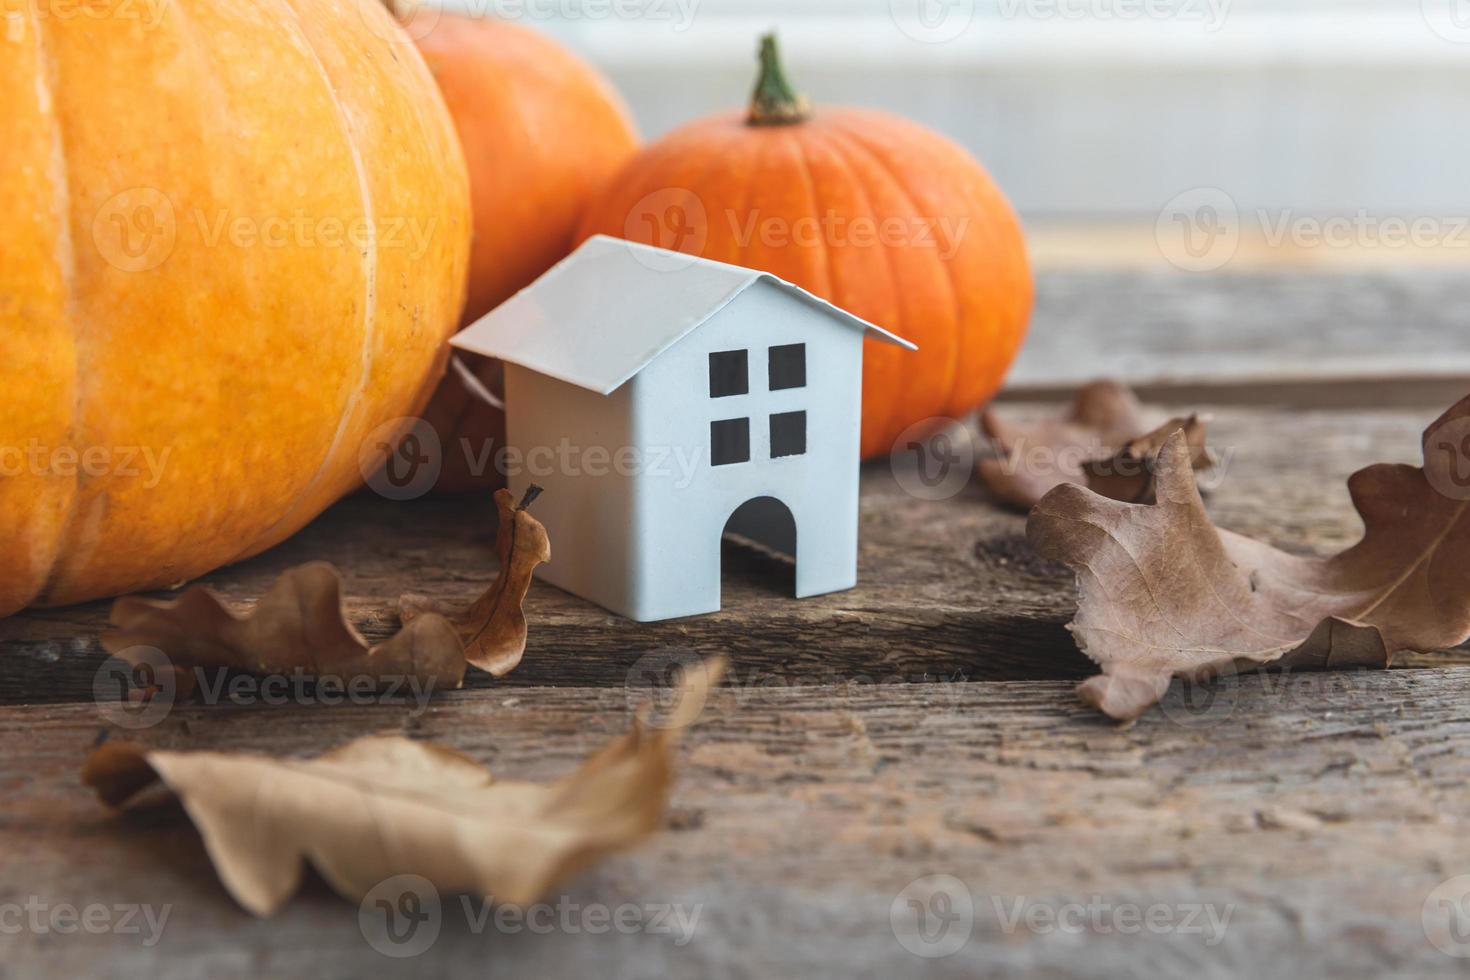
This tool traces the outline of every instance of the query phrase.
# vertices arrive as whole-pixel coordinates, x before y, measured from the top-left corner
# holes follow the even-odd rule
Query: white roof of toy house
[[[599,235],[592,238],[525,289],[456,335],[450,343],[464,350],[505,360],[603,395],[611,393],[755,283],[764,280],[856,329],[871,332],[886,341],[915,351],[915,345],[771,274]]]

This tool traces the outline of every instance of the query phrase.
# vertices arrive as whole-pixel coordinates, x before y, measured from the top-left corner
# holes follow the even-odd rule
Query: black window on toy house
[[[748,376],[748,352],[744,349],[709,353],[709,391],[712,398],[747,394],[749,389]]]
[[[778,390],[804,387],[806,383],[805,344],[791,344],[770,347],[768,371],[769,379],[769,390]]]
[[[745,462],[750,460],[750,434],[748,417],[713,421],[710,423],[711,463],[716,466]]]
[[[806,453],[806,411],[789,412],[772,414],[769,418],[771,458],[800,455]]]

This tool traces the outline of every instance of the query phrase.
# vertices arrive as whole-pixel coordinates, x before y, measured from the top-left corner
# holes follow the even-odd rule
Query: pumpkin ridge
[[[959,367],[962,362],[965,317],[959,286],[950,264],[937,254],[933,257],[943,271],[949,290],[953,312],[953,339],[950,351],[947,386],[935,386],[945,388],[944,398],[934,410],[937,415],[949,410],[958,381]],[[907,202],[912,213],[922,215],[918,200],[900,177],[899,172],[886,155],[866,141],[860,132],[838,120],[838,128],[849,135],[889,177]],[[898,435],[890,431],[884,441],[889,442]],[[906,384],[905,395],[910,393]]]
[[[865,205],[866,214],[877,221],[877,209],[863,176],[846,157],[853,149],[844,132],[835,126],[829,125],[819,132],[833,145],[834,156],[850,174],[853,186]],[[875,245],[875,251],[883,257],[889,284],[889,293],[893,298],[900,322],[894,328],[902,335],[906,335],[903,325],[906,321],[904,295],[899,286],[900,278],[893,256],[887,247],[878,241]],[[892,399],[884,416],[881,431],[875,424],[871,429],[883,432],[884,438],[879,443],[892,441],[886,436],[893,426],[892,417],[902,404],[898,399]],[[862,454],[865,458],[869,456],[867,440],[870,436],[866,433],[863,437]],[[872,348],[867,348],[866,353],[872,353]],[[886,350],[883,356],[892,356]]]
[[[68,430],[71,449],[76,450],[76,428],[82,416],[81,406],[83,401],[80,343],[83,335],[76,307],[76,249],[72,229],[72,196],[70,188],[70,168],[67,157],[62,117],[54,93],[60,89],[59,67],[46,39],[45,18],[38,15],[31,19],[39,65],[38,85],[45,85],[46,106],[53,122],[52,155],[52,170],[55,175],[53,203],[60,226],[56,259],[63,286],[63,308],[72,333],[73,377],[73,398]],[[44,601],[63,569],[63,559],[81,499],[78,471],[70,477],[71,491],[67,496],[67,513],[58,526],[49,563],[44,574],[32,578],[36,585],[20,604],[20,608]],[[8,610],[0,610],[0,615],[8,614]]]
[[[706,258],[738,265],[744,260],[744,250],[734,229],[729,228],[729,218],[724,224],[729,230],[729,253],[713,254],[713,238],[707,235],[704,247]],[[730,164],[729,147],[741,148],[754,147],[754,153],[748,153],[741,157],[741,162],[747,162],[747,158],[759,164],[761,148],[759,144],[748,143],[730,134],[719,133],[723,138],[724,152],[716,155],[720,157],[719,163]],[[727,215],[742,215],[750,205],[750,199],[756,189],[757,182],[754,176],[760,166],[751,166],[749,178],[741,182],[741,193],[738,206]],[[714,172],[714,165],[701,176],[701,182]],[[696,193],[703,204],[705,195]],[[710,135],[717,135],[712,130]]]
[[[375,210],[360,149],[338,89],[301,22],[294,0],[283,0],[280,6],[288,10],[290,27],[298,36],[309,64],[313,66],[331,102],[356,174],[369,246],[361,250],[364,279],[364,307],[357,384],[345,400],[333,437],[312,475],[301,485],[294,500],[278,518],[254,537],[224,564],[231,564],[261,550],[258,543],[270,540],[281,527],[289,525],[311,498],[337,456],[339,446],[350,424],[356,420],[361,399],[372,373],[376,335],[376,282],[378,262],[378,233]]]
[[[785,134],[788,140],[794,147],[799,165],[797,169],[801,176],[811,204],[811,209],[820,229],[822,220],[821,204],[804,140],[796,133],[788,129]],[[833,294],[833,279],[828,242],[819,241],[816,251],[819,258],[821,286],[816,291],[818,295],[829,296]]]
[[[906,187],[900,183],[886,162],[880,158],[839,119],[832,119],[830,129],[846,139],[850,148],[854,149],[874,167],[877,173],[895,189],[908,212],[917,214],[918,210]],[[912,381],[920,376],[918,372],[901,372],[900,377],[899,397],[894,398],[885,416],[880,439],[875,432],[874,438],[883,446],[890,446],[901,429],[894,417],[904,406],[912,404]],[[922,332],[911,331],[920,334],[919,344],[932,346],[934,342],[929,323],[925,323]],[[900,316],[903,324],[911,320],[911,307],[900,298]],[[892,263],[891,249],[880,241],[879,247]],[[946,269],[946,277],[951,293],[955,291],[955,282]],[[894,282],[896,289],[900,280],[894,269]],[[906,291],[898,289],[897,295],[904,298]],[[952,357],[949,374],[954,374]],[[883,449],[885,456],[889,450]],[[901,326],[898,331],[903,335]]]

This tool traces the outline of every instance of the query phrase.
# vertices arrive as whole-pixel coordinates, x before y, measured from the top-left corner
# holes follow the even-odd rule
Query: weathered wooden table
[[[92,693],[108,602],[25,614],[0,624],[0,976],[359,977],[371,975],[712,976],[1422,976],[1465,973],[1470,914],[1453,879],[1470,871],[1470,652],[1426,651],[1388,672],[1246,677],[1193,692],[1177,687],[1133,728],[1122,731],[1077,703],[1071,688],[1090,669],[1063,628],[1075,605],[1070,575],[1027,549],[1023,517],[994,508],[974,484],[943,500],[917,499],[880,463],[863,472],[861,586],[850,592],[797,602],[782,595],[790,572],[761,555],[728,555],[723,613],[654,625],[630,623],[538,583],[527,600],[532,639],[523,666],[499,682],[480,674],[428,703],[177,706],[159,725],[129,735],[151,744],[309,754],[359,734],[393,730],[458,746],[506,777],[555,778],[626,724],[651,667],[688,652],[727,654],[732,673],[687,740],[668,828],[645,845],[569,881],[542,918],[505,921],[447,900],[438,941],[415,959],[388,959],[363,940],[356,909],[314,881],[273,920],[254,920],[230,900],[181,810],[110,814],[77,781],[83,755],[109,726]],[[1033,353],[1019,378],[1046,397],[1075,374],[1118,363],[1117,344],[1148,317],[1156,347],[1146,386],[1182,407],[1213,411],[1212,441],[1228,461],[1209,507],[1218,524],[1306,552],[1337,550],[1360,532],[1343,480],[1374,460],[1417,462],[1421,428],[1467,389],[1463,276],[1213,280],[1099,275],[1044,276],[1034,342],[1062,366],[1049,390]],[[494,574],[487,499],[388,502],[364,494],[341,503],[291,542],[207,580],[228,598],[247,604],[285,567],[316,557],[344,570],[352,618],[373,639],[393,633],[392,599],[404,589],[468,599]],[[1375,344],[1392,346],[1391,379],[1370,379]],[[101,906],[92,932],[63,911]],[[1333,371],[1367,379],[1332,383]]]

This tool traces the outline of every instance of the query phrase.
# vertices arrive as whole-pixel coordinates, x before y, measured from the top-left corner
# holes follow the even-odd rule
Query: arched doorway
[[[793,514],[783,502],[771,496],[760,496],[744,502],[729,517],[722,531],[721,554],[722,591],[735,590],[795,596],[796,581],[797,529]]]

